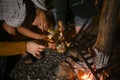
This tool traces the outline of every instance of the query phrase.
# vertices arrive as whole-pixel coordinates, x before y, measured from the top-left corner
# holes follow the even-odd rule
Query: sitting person
[[[85,23],[86,23],[85,29],[86,28],[90,25],[91,21],[92,23],[92,18],[95,7],[94,0],[63,0],[65,1],[61,0],[54,0],[54,5],[53,3],[55,10],[56,8],[56,12],[57,18],[56,16],[57,25],[61,27],[61,29],[59,30],[63,31],[64,29],[64,25],[71,19],[68,17],[72,17],[74,20],[73,22],[75,23],[75,27],[76,33],[75,35],[78,33]],[[86,22],[87,20],[87,24]]]
[[[43,39],[47,37],[45,35],[41,35],[37,33],[30,31],[32,30],[27,29],[27,25],[29,27],[32,25],[36,26],[43,31],[47,30],[48,26],[47,18],[45,14],[45,12],[47,9],[45,7],[44,1],[42,0],[38,0],[36,1],[32,0],[28,1],[24,0],[21,1],[17,0],[13,1],[15,0],[1,0],[0,5],[0,20],[3,21],[4,21],[3,26],[4,29],[9,33],[13,35],[17,34],[16,33],[16,30],[20,33],[28,37],[35,39]],[[29,20],[30,19],[32,20]]]
[[[25,42],[27,41],[13,42],[9,42],[1,41],[0,44],[0,63],[1,61],[0,66],[0,79],[3,80],[11,80],[11,79],[8,74],[9,74],[10,71],[18,61],[20,58],[22,54],[22,57],[26,56],[26,55],[27,52],[32,53],[30,54],[37,58],[41,58],[41,56],[38,56],[40,52],[44,51],[44,50],[46,47],[42,45],[40,45],[36,43],[33,41],[29,41]],[[8,63],[11,62],[13,63]],[[9,69],[8,67],[9,65]],[[17,57],[18,56],[20,57]]]

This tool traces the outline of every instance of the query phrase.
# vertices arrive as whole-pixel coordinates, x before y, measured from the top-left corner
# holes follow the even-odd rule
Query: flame
[[[79,71],[77,75],[78,79],[79,80],[93,80],[94,77],[93,76],[90,72],[85,72],[81,71],[83,72]]]
[[[78,76],[78,79],[81,80],[95,80],[95,78],[92,73],[91,75],[91,72],[88,72],[86,73],[84,72],[82,76]],[[105,80],[106,77],[108,77],[108,73],[104,72],[105,73],[100,75],[99,73],[100,80]],[[80,78],[79,79],[79,77],[80,77]]]
[[[93,80],[94,77],[92,75],[88,68],[82,63],[83,64],[79,63],[76,63],[74,66],[75,69],[74,69],[76,76],[78,80]]]
[[[89,78],[89,74],[84,74],[81,78],[81,79],[86,80],[92,80]]]

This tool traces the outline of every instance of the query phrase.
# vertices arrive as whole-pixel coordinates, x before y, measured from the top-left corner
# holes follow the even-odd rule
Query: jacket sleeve
[[[57,9],[56,13],[57,15],[57,21],[62,20],[64,22],[65,22],[65,18],[67,9],[67,0],[54,0],[53,5],[55,9]]]
[[[0,56],[8,56],[21,54],[25,54],[26,52],[26,42],[0,42]]]

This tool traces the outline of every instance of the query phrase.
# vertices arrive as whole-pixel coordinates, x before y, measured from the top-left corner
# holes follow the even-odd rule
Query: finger
[[[46,47],[41,45],[40,45],[38,49],[39,53],[40,52],[44,51]]]
[[[56,49],[56,45],[55,46],[54,44],[53,49]]]
[[[48,24],[46,22],[44,25],[44,30],[47,30],[48,28]]]
[[[38,28],[42,30],[43,32],[43,28],[42,24],[39,23],[38,26]]]
[[[35,56],[38,60],[39,59],[42,57],[39,51],[38,50],[35,54]]]
[[[40,52],[44,51],[44,49],[39,48],[38,51]]]
[[[35,20],[32,24],[32,25],[37,26],[35,24]]]
[[[46,47],[42,45],[39,45],[38,48],[45,49]]]
[[[30,53],[35,57],[36,57],[36,53]]]
[[[33,21],[32,25],[37,26],[37,22],[36,17],[34,21]]]
[[[44,21],[41,19],[39,23],[39,24],[43,29],[44,25]]]
[[[52,49],[56,49],[56,44],[52,44]]]
[[[39,29],[42,29],[42,27],[40,23],[37,24],[37,25]]]

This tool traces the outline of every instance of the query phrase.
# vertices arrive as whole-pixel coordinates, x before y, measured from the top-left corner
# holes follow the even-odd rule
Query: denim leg
[[[82,18],[78,16],[76,16],[74,17],[75,25],[76,26],[80,26],[78,27],[82,28],[87,19],[88,18]],[[84,30],[91,24],[92,20],[92,18],[90,18],[88,22],[86,24],[83,30]]]

